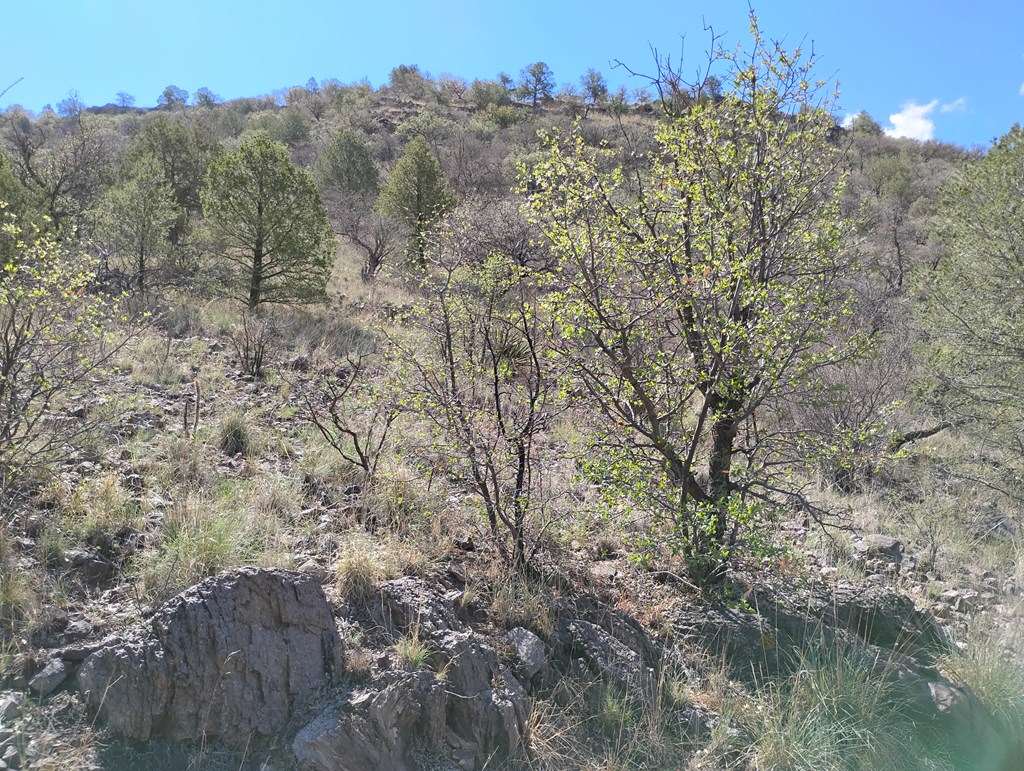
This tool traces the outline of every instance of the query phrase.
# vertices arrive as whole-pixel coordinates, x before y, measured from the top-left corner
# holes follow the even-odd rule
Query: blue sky
[[[746,38],[746,0],[520,0],[505,4],[478,0],[333,0],[295,0],[271,3],[260,0],[9,0],[3,14],[7,34],[0,55],[0,91],[20,77],[24,78],[0,99],[0,108],[17,103],[36,111],[77,91],[85,105],[111,103],[120,90],[134,95],[141,106],[151,106],[169,83],[193,92],[204,85],[223,98],[261,95],[315,78],[349,82],[368,78],[376,87],[397,64],[415,64],[434,75],[448,72],[468,79],[493,77],[501,70],[516,76],[522,67],[539,59],[548,63],[560,83],[576,82],[589,66],[601,70],[612,84],[643,85],[609,66],[616,58],[643,72],[651,69],[650,45],[665,53],[685,53],[684,69],[697,69],[707,45],[704,21],[733,42]],[[865,110],[894,134],[956,142],[965,146],[986,145],[1024,117],[1024,4],[1019,0],[825,0],[803,2],[764,0],[755,4],[764,34],[813,48],[820,58],[819,75],[841,81],[840,115]]]

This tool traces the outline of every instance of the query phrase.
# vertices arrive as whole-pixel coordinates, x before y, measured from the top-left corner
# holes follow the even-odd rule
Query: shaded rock
[[[24,706],[25,700],[24,694],[17,692],[9,693],[0,700],[0,720],[4,723],[9,724],[19,717]]]
[[[381,587],[380,603],[374,611],[379,625],[395,638],[414,633],[430,650],[428,664],[436,672],[444,672],[449,697],[446,718],[448,730],[472,750],[481,762],[493,754],[505,756],[522,742],[533,703],[517,679],[501,665],[495,651],[458,618],[452,600],[439,589],[411,576],[387,582]]]
[[[418,764],[408,761],[407,754],[410,746],[418,742],[430,746],[438,745],[444,737],[447,701],[445,683],[431,672],[393,673],[393,679],[381,690],[357,692],[342,707],[329,707],[297,734],[292,745],[296,758],[304,767],[313,771],[361,771],[365,769],[378,769],[382,771],[404,771],[419,768]]]
[[[282,730],[296,708],[317,689],[329,685],[342,668],[342,644],[328,603],[315,577],[291,571],[240,568],[206,580],[168,602],[149,621],[105,642],[104,647],[87,657],[78,672],[78,685],[87,703],[101,713],[114,733],[141,740],[159,734],[175,739],[219,739],[229,746],[244,747],[254,738],[270,736]]]
[[[878,559],[894,564],[899,564],[903,561],[904,546],[898,539],[880,534],[868,534],[853,540],[852,545],[854,550],[859,557],[866,560]]]
[[[569,623],[569,632],[572,637],[571,650],[572,654],[585,658],[605,677],[621,683],[636,685],[644,670],[643,659],[640,653],[629,647],[605,630],[593,623],[579,619]]]
[[[526,680],[532,679],[546,665],[546,655],[544,642],[536,635],[523,627],[518,627],[508,632],[507,637],[510,643],[514,646],[519,665],[518,670]]]
[[[911,598],[883,587],[870,587],[851,583],[838,585],[830,595],[819,595],[808,603],[811,613],[832,626],[852,632],[869,644],[898,650],[923,661],[931,661],[935,656],[953,650],[949,638],[931,615],[917,609]]]
[[[117,570],[115,565],[98,554],[87,550],[74,550],[66,553],[64,557],[65,563],[69,568],[77,572],[85,583],[89,585],[96,585],[101,584],[113,578]]]
[[[69,673],[68,665],[60,658],[52,658],[42,670],[29,680],[29,687],[41,697],[47,696],[61,685]]]
[[[88,621],[84,619],[79,619],[68,624],[62,635],[62,640],[66,642],[73,642],[87,637],[91,635],[93,631],[93,625]]]
[[[867,634],[860,622],[869,616],[869,605],[864,596],[858,596],[858,604],[844,603],[840,595],[833,599],[832,612],[822,612],[820,607],[811,609],[819,617],[790,611],[781,602],[767,607],[760,602],[760,612],[726,608],[684,608],[677,613],[674,624],[677,641],[685,645],[698,647],[723,657],[732,676],[758,684],[782,678],[820,662],[825,667],[835,667],[838,660],[859,668],[888,692],[914,720],[933,724],[953,737],[954,743],[965,750],[978,746],[995,746],[999,737],[984,707],[969,690],[958,686],[903,652],[906,648],[899,624],[880,625],[885,634]],[[894,640],[895,650],[867,641],[871,637]],[[874,598],[879,601],[893,603],[906,611],[906,607],[886,594]]]

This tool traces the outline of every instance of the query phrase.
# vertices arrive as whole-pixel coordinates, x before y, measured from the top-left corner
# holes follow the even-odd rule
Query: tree
[[[1024,446],[1020,429],[1024,422],[1024,327],[1019,310],[1024,281],[1024,128],[1017,124],[982,157],[966,160],[940,192],[937,231],[946,250],[933,269],[923,273],[920,286],[925,292],[925,301],[918,306],[918,316],[928,336],[923,351],[930,371],[936,375],[929,401],[946,417],[971,420],[994,432],[1000,442],[1010,447],[1019,455]]]
[[[500,82],[488,80],[474,80],[470,86],[467,95],[470,102],[479,110],[483,110],[492,105],[499,106],[504,106],[511,103],[511,97],[508,89]]]
[[[520,73],[520,81],[515,93],[519,98],[529,102],[535,109],[541,101],[548,101],[552,98],[555,82],[553,73],[546,63],[539,61],[522,69]]]
[[[425,99],[435,92],[434,85],[427,75],[423,74],[417,65],[400,65],[392,70],[389,75],[390,88],[397,93],[411,99]]]
[[[5,136],[14,172],[23,185],[39,195],[44,209],[56,228],[78,225],[83,214],[93,206],[101,191],[108,184],[111,169],[110,152],[99,131],[95,120],[81,112],[62,120],[49,111],[34,120],[18,107],[5,115]]]
[[[154,159],[161,169],[163,178],[171,188],[180,213],[170,232],[170,241],[178,247],[184,242],[189,231],[189,220],[201,211],[200,191],[210,162],[221,153],[222,149],[208,126],[187,120],[184,116],[157,115],[133,138],[122,161],[132,167],[148,157]]]
[[[126,92],[120,91],[116,93],[117,105],[123,108],[129,108],[134,106],[136,100],[134,96]]]
[[[67,457],[69,440],[85,429],[79,422],[55,419],[54,413],[71,397],[94,388],[92,378],[128,340],[128,333],[118,334],[114,331],[121,315],[117,299],[89,291],[96,275],[96,262],[67,248],[51,236],[29,231],[0,203],[0,259],[4,266],[0,283],[0,513],[9,518],[12,498],[19,480],[28,472],[40,470],[59,454]]]
[[[82,102],[77,91],[70,91],[68,97],[57,103],[56,111],[58,115],[65,118],[77,116],[84,108],[84,104]]]
[[[215,94],[207,87],[201,87],[193,94],[194,103],[198,106],[210,108],[219,104],[221,100],[219,96]]]
[[[100,201],[97,213],[97,236],[110,253],[124,257],[132,267],[132,278],[140,294],[146,291],[147,277],[152,271],[157,260],[169,251],[168,235],[172,226],[178,220],[179,210],[173,198],[173,190],[163,177],[161,168],[154,159],[145,156],[132,170],[130,175],[123,183],[108,190]]]
[[[376,210],[375,205],[379,192],[379,175],[364,138],[350,131],[344,130],[339,132],[323,150],[314,165],[313,173],[323,195],[335,231],[349,239],[366,253],[360,277],[366,282],[375,276],[395,247],[397,227],[391,219]]]
[[[420,135],[410,141],[381,192],[378,206],[382,213],[392,216],[408,225],[413,231],[411,254],[418,265],[424,265],[429,230],[439,217],[455,208],[456,202],[454,195],[450,191],[439,162],[430,150],[425,139]]]
[[[170,110],[184,108],[188,101],[189,95],[188,91],[174,85],[168,85],[163,91],[157,101],[158,106]]]
[[[425,345],[412,347],[398,340],[394,344],[410,375],[406,388],[410,403],[437,431],[437,465],[449,474],[461,476],[472,494],[481,502],[490,533],[503,556],[518,570],[525,570],[539,543],[543,527],[545,479],[554,461],[551,445],[541,439],[556,411],[557,379],[546,350],[551,336],[539,308],[537,281],[531,273],[497,250],[479,251],[472,223],[445,221],[425,267],[424,282],[426,298],[411,315],[425,335]]]
[[[730,66],[730,90],[718,100],[701,100],[684,116],[661,127],[646,167],[616,166],[610,151],[592,151],[578,133],[549,143],[547,160],[535,169],[529,204],[561,262],[557,290],[548,305],[561,330],[561,349],[585,398],[604,418],[595,440],[606,452],[593,466],[594,474],[650,507],[666,526],[651,533],[655,543],[668,543],[681,553],[699,582],[719,577],[754,520],[772,505],[788,501],[793,488],[783,472],[812,442],[786,422],[786,401],[816,393],[819,372],[860,353],[860,340],[845,338],[840,327],[850,300],[841,280],[847,271],[841,248],[844,227],[838,212],[838,153],[828,139],[835,129],[829,106],[812,84],[810,60],[763,41],[752,18],[753,48],[746,56],[724,54]]]
[[[608,89],[607,82],[602,74],[591,67],[580,79],[581,86],[584,98],[587,104],[593,106],[603,104],[608,98]]]
[[[335,243],[323,204],[312,177],[290,161],[286,147],[258,134],[210,164],[202,194],[203,207],[210,230],[223,249],[222,256],[230,268],[230,292],[253,309],[264,302],[290,302],[315,300],[323,297],[334,254]]]

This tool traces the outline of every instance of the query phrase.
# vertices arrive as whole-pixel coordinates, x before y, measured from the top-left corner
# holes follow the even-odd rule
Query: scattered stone
[[[508,632],[507,637],[515,649],[519,665],[519,670],[526,680],[530,680],[543,669],[546,663],[546,655],[545,646],[542,640],[532,632],[522,627],[517,627]]]
[[[30,679],[29,687],[41,697],[49,695],[61,685],[69,673],[68,666],[62,658],[52,658],[40,672]]]
[[[243,568],[224,572],[197,585],[168,602],[146,624],[129,629],[86,658],[78,672],[78,685],[87,703],[101,713],[111,730],[125,737],[145,740],[158,733],[177,740],[218,739],[230,747],[244,747],[255,738],[271,736],[282,730],[295,712],[314,691],[331,684],[343,665],[342,645],[330,607],[318,582],[310,575],[279,569]]]
[[[600,561],[590,565],[590,573],[593,579],[608,581],[613,581],[618,577],[620,572],[618,563],[614,561]]]
[[[65,643],[69,643],[89,637],[93,632],[93,625],[88,621],[84,619],[80,619],[69,623],[63,632],[62,637]]]
[[[975,612],[980,608],[982,597],[978,592],[969,590],[959,589],[949,589],[940,595],[940,600],[951,608],[956,612],[965,614]]]
[[[16,718],[20,716],[25,702],[25,697],[23,693],[17,692],[5,695],[0,701],[0,722],[7,724],[13,722]]]
[[[876,559],[899,565],[903,560],[904,546],[898,539],[880,534],[869,534],[854,539],[852,545],[854,550],[861,559],[868,560]]]
[[[75,663],[83,661],[90,655],[101,649],[104,645],[103,640],[90,643],[79,643],[66,646],[57,651],[57,655],[62,659],[69,662]]]
[[[321,585],[329,583],[332,579],[331,572],[314,559],[308,559],[299,566],[298,571],[313,576]]]
[[[9,745],[4,751],[0,759],[9,769],[19,769],[21,764],[19,752],[15,746]]]
[[[64,564],[79,574],[84,582],[88,585],[93,586],[104,583],[116,575],[117,569],[113,563],[94,552],[86,550],[72,550],[65,553],[64,558]]]

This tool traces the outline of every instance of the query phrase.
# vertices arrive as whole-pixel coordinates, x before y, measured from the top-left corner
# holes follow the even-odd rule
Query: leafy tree
[[[1024,329],[1019,310],[1024,281],[1024,128],[1017,124],[981,158],[966,160],[940,192],[937,231],[947,250],[932,271],[922,274],[926,300],[919,308],[919,317],[928,335],[924,351],[935,378],[930,401],[948,417],[978,421],[1019,454],[1024,447],[1024,353]]]
[[[168,85],[163,91],[157,101],[158,106],[170,110],[184,108],[188,101],[189,95],[188,91],[174,85]]]
[[[292,163],[286,147],[260,133],[210,164],[202,194],[203,209],[209,229],[223,249],[222,257],[230,268],[230,291],[252,309],[264,302],[290,302],[315,300],[323,297],[334,252],[334,239],[320,195],[310,175]]]
[[[189,229],[189,220],[201,211],[200,192],[209,163],[223,151],[208,126],[176,116],[158,115],[144,126],[134,138],[126,151],[123,162],[132,167],[146,158],[154,159],[161,170],[163,178],[170,186],[181,214],[170,230],[170,241],[177,246],[184,242]]]
[[[80,225],[83,214],[93,206],[102,189],[108,185],[111,174],[110,149],[95,121],[81,112],[62,121],[49,111],[34,121],[21,108],[10,111],[5,117],[5,139],[10,151],[13,170],[21,183],[40,197],[45,212],[51,219],[55,228]]]
[[[116,93],[117,105],[124,108],[129,108],[135,105],[135,97],[127,92],[120,91]]]
[[[147,276],[153,271],[155,263],[170,250],[168,235],[179,214],[170,185],[164,180],[161,168],[154,158],[144,157],[132,170],[131,175],[121,184],[108,190],[100,201],[97,213],[97,237],[112,254],[119,255],[132,265],[132,277],[139,292],[144,295],[147,285]]]
[[[389,76],[390,87],[397,93],[412,99],[425,99],[434,93],[434,86],[429,77],[422,73],[417,65],[400,65],[392,70]]]
[[[23,184],[14,173],[11,163],[4,153],[0,151],[0,201],[5,201],[7,212],[16,216],[23,227],[27,224],[36,224],[41,219],[42,207],[38,192]]]
[[[503,106],[511,103],[511,97],[509,91],[504,84],[496,81],[484,80],[474,80],[470,86],[467,95],[470,102],[479,110],[485,110],[489,105]]]
[[[127,335],[114,334],[121,315],[116,300],[90,291],[98,267],[94,261],[67,248],[51,236],[25,229],[0,201],[0,258],[4,267],[0,288],[0,510],[6,517],[18,482],[27,473],[43,469],[58,453],[67,455],[69,441],[84,428],[78,422],[53,419],[53,414],[70,397],[94,387],[92,379],[126,341]]]
[[[589,105],[599,105],[607,101],[609,95],[607,82],[602,74],[591,67],[580,79],[581,86],[584,98]]]
[[[201,87],[193,94],[194,103],[198,106],[210,108],[219,104],[221,100],[219,96],[215,94],[207,87]]]
[[[379,192],[379,175],[365,140],[354,132],[343,130],[334,137],[316,160],[313,172],[327,206],[332,225],[337,233],[346,237],[360,248],[366,256],[360,273],[364,281],[371,280],[394,249],[396,237],[396,224],[376,210],[375,205]]]
[[[848,306],[837,188],[838,154],[829,140],[834,128],[829,106],[812,85],[811,61],[763,41],[753,22],[754,47],[743,59],[727,53],[731,88],[718,100],[699,101],[684,117],[661,126],[646,168],[616,167],[610,152],[589,149],[579,134],[549,143],[547,160],[535,168],[530,205],[561,262],[559,287],[548,303],[563,335],[561,348],[587,401],[606,418],[595,440],[606,452],[593,472],[651,507],[668,527],[651,535],[681,551],[697,581],[716,578],[760,514],[794,490],[783,471],[812,444],[786,423],[787,401],[816,394],[819,372],[858,353],[859,340],[845,340],[840,329]]]
[[[378,206],[383,214],[392,216],[408,225],[413,231],[412,255],[417,264],[424,265],[429,230],[439,217],[455,208],[456,200],[450,190],[438,160],[430,150],[425,139],[418,135],[410,142],[381,192]]]
[[[521,69],[519,83],[516,90],[517,97],[529,102],[535,109],[541,101],[548,101],[552,98],[555,82],[553,73],[546,63],[540,61]]]

